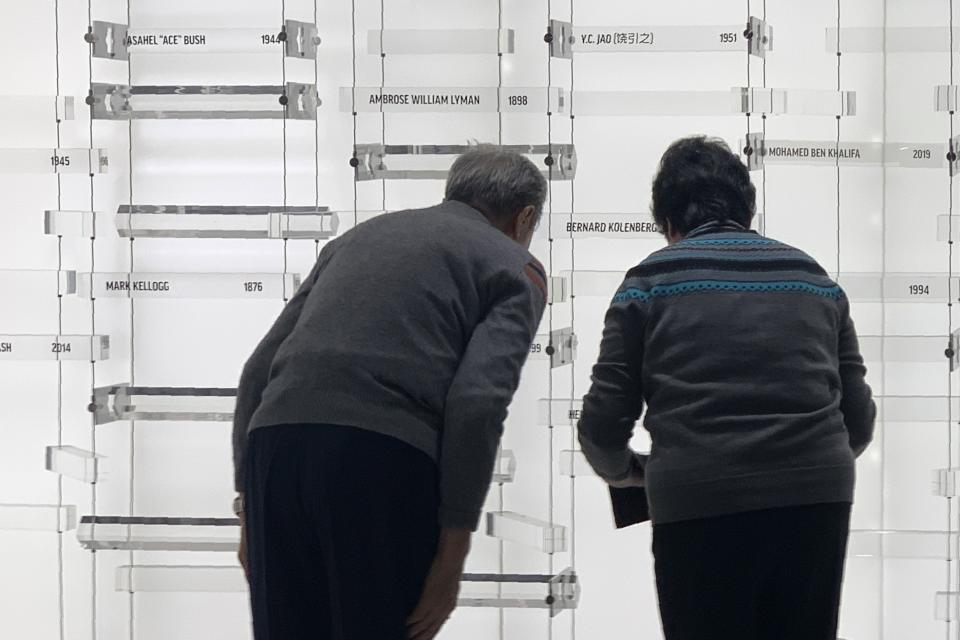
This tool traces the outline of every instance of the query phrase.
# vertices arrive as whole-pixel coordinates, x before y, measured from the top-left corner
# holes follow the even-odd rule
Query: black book
[[[617,488],[609,487],[610,494],[616,528],[619,529],[650,520],[649,507],[645,488],[639,487]]]

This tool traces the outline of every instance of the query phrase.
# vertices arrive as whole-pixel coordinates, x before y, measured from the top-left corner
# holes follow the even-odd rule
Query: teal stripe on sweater
[[[667,285],[656,285],[645,291],[634,287],[628,287],[618,292],[614,297],[614,302],[621,302],[632,300],[648,301],[655,297],[664,297],[691,293],[714,292],[745,292],[758,293],[781,292],[804,293],[839,299],[844,295],[842,289],[838,286],[824,287],[797,280],[787,281],[752,282],[715,280],[693,280]]]

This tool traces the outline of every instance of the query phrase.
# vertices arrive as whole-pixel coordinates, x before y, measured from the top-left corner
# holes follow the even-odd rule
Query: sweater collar
[[[756,234],[756,232],[748,229],[742,225],[734,221],[730,220],[718,221],[720,220],[713,220],[697,227],[690,231],[684,238],[686,239],[716,233],[745,233]]]
[[[445,200],[442,204],[449,212],[464,217],[471,218],[482,221],[487,224],[492,226],[491,221],[480,211],[472,206],[457,200]]]

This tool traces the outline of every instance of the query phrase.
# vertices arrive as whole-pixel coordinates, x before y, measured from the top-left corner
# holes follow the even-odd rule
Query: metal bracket
[[[740,151],[745,158],[745,163],[749,171],[764,169],[766,152],[765,139],[763,133],[748,133],[746,137],[746,143],[744,149]]]
[[[90,409],[94,416],[94,424],[98,425],[110,423],[124,419],[122,411],[125,406],[129,405],[130,401],[128,393],[129,383],[123,383],[115,385],[94,388]]]
[[[578,340],[572,328],[555,329],[551,334],[549,348],[550,365],[552,369],[572,363],[575,358],[578,344]]]
[[[571,59],[573,55],[572,46],[574,42],[572,23],[559,20],[551,20],[549,24],[546,39],[549,46],[550,57]]]
[[[100,21],[92,21],[93,57],[107,59],[129,61],[129,51],[127,43],[128,24]]]
[[[949,141],[947,158],[949,170],[949,174],[952,178],[960,174],[960,136],[956,136]]]
[[[748,40],[748,50],[749,54],[765,59],[767,52],[773,51],[773,28],[766,21],[752,16],[748,21],[745,35]]]
[[[290,57],[315,60],[317,56],[317,48],[320,42],[317,26],[311,23],[293,20],[286,20],[285,25],[285,54]]]
[[[572,568],[568,568],[552,579],[549,584],[549,594],[546,599],[550,607],[550,616],[554,617],[564,610],[569,609],[574,609],[579,605],[580,586],[577,574]]]

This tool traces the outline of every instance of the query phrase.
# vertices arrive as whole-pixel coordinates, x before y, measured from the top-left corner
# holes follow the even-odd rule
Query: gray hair
[[[445,199],[463,202],[481,209],[483,213],[498,220],[506,220],[527,206],[533,206],[539,219],[547,193],[547,184],[545,178],[532,161],[518,153],[503,150],[493,145],[481,145],[476,149],[463,154],[452,164],[446,184]]]

